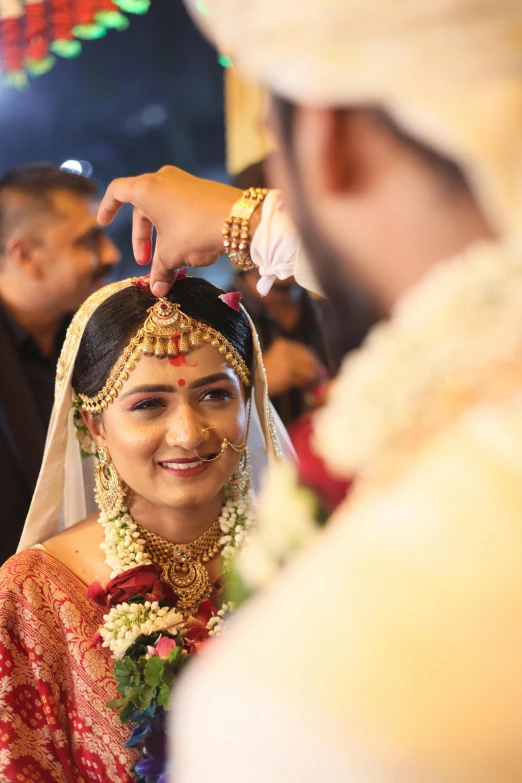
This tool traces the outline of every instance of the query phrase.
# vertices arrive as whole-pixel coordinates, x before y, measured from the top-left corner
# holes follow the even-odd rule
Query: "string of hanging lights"
[[[83,41],[101,38],[111,29],[124,30],[129,26],[128,14],[146,14],[152,0],[0,0],[0,80],[4,84],[21,88],[27,85],[29,77],[36,77],[50,70],[56,62],[56,57],[74,58],[80,54]]]

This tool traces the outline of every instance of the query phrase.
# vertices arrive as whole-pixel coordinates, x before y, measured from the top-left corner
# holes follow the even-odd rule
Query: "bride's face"
[[[116,469],[130,491],[128,501],[131,505],[138,499],[156,507],[182,508],[209,502],[220,492],[239,464],[240,456],[230,447],[214,462],[203,462],[197,457],[211,457],[219,453],[222,440],[225,436],[233,443],[241,443],[246,436],[247,412],[244,389],[237,376],[215,348],[205,345],[185,358],[165,359],[142,357],[114,401],[101,416],[87,417],[89,426],[97,444],[107,446]]]

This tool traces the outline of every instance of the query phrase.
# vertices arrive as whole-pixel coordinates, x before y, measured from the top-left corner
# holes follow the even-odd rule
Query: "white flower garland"
[[[418,448],[469,406],[494,394],[501,380],[521,368],[522,344],[522,256],[516,248],[485,242],[471,248],[458,257],[437,265],[401,299],[391,319],[375,328],[362,348],[347,357],[326,406],[318,415],[315,440],[316,447],[334,475],[345,477],[391,477]]]
[[[223,604],[221,609],[218,612],[216,616],[211,618],[207,624],[207,628],[210,637],[214,637],[222,635],[225,629],[228,620],[232,615],[236,609],[234,602],[231,601]]]
[[[116,658],[121,657],[132,643],[142,634],[147,635],[157,631],[168,631],[172,634],[184,619],[175,609],[161,608],[157,602],[147,602],[143,604],[125,602],[112,608],[104,618],[104,624],[100,630],[104,646],[109,647]],[[138,527],[127,508],[123,508],[115,517],[109,517],[102,512],[99,516],[99,521],[105,532],[104,540],[100,546],[105,552],[105,562],[111,569],[111,579],[126,571],[140,566],[153,564],[153,560],[145,548],[146,542],[140,535]],[[249,496],[236,501],[226,488],[224,502],[219,519],[222,533],[221,544],[225,571],[229,568],[233,557],[248,543],[250,532],[256,521]],[[223,605],[216,618],[212,618],[208,625],[209,635],[216,636],[222,633],[225,622],[233,611],[233,603]]]
[[[145,540],[141,538],[136,524],[127,508],[123,508],[116,517],[108,517],[104,512],[100,513],[98,520],[105,532],[104,542],[99,545],[105,552],[105,562],[111,569],[111,579],[123,572],[138,566],[149,565],[153,562],[150,555],[145,549]]]
[[[108,614],[104,616],[104,624],[100,630],[100,634],[104,640],[102,646],[109,647],[115,658],[120,658],[140,635],[150,635],[157,631],[167,631],[174,636],[177,634],[178,627],[183,623],[183,615],[168,607],[160,607],[157,601],[151,602],[147,600],[144,604],[124,602],[111,608]]]
[[[97,447],[81,415],[81,402],[79,398],[73,391],[72,396],[72,408],[73,420],[76,431],[76,437],[80,444],[81,448],[81,455],[84,459],[90,456],[96,455]]]
[[[361,349],[348,356],[334,385],[329,400],[316,419],[315,446],[333,474],[345,478],[358,478],[357,485],[372,488],[381,481],[391,480],[427,440],[450,423],[469,406],[518,389],[522,380],[522,254],[519,250],[494,243],[481,243],[458,257],[439,264],[402,298],[390,320],[375,327]],[[238,568],[245,582],[255,588],[272,580],[278,568],[277,549],[294,536],[293,529],[305,537],[312,524],[312,516],[306,509],[295,473],[287,467],[270,476],[258,503],[259,529],[249,547],[238,559]],[[279,526],[269,534],[277,519]]]
[[[248,545],[239,555],[236,562],[237,570],[247,588],[254,591],[262,588],[271,582],[284,564],[294,556],[296,552],[308,546],[320,532],[315,520],[316,502],[311,492],[300,486],[295,468],[290,465],[281,465],[266,474],[260,497],[258,512],[259,524]]]

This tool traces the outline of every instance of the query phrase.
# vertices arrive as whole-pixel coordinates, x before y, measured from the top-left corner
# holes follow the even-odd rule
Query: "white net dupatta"
[[[108,285],[96,292],[84,303],[71,322],[58,364],[55,391],[55,400],[50,422],[42,466],[18,549],[20,551],[45,541],[64,529],[75,524],[96,511],[94,499],[94,476],[95,458],[91,457],[83,460],[74,422],[72,378],[76,357],[83,333],[91,315],[107,298],[132,284],[128,279]],[[248,443],[252,465],[254,495],[258,491],[261,478],[265,470],[287,459],[294,460],[295,454],[286,430],[270,402],[258,336],[249,317],[254,343],[254,362],[252,382],[252,412]]]

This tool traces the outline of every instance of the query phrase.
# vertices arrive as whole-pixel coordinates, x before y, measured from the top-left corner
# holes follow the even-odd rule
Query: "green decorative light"
[[[124,12],[131,13],[141,15],[145,14],[149,10],[150,4],[150,0],[114,0],[115,4],[119,6]]]
[[[199,0],[196,4],[196,10],[201,14],[206,16],[210,15],[208,8],[203,0]]]
[[[130,23],[127,17],[123,14],[117,11],[101,11],[96,14],[95,19],[97,23],[108,29],[114,29],[120,31],[126,30],[129,27]]]
[[[77,57],[82,52],[82,45],[79,41],[75,40],[59,39],[50,44],[49,49],[53,54],[70,59]]]
[[[3,83],[5,86],[12,87],[22,90],[27,88],[29,82],[27,74],[25,71],[13,71],[6,74],[3,79]]]
[[[76,25],[72,30],[73,35],[83,40],[92,40],[99,39],[105,36],[107,31],[106,28],[98,24],[82,24],[80,25]]]
[[[229,68],[233,66],[233,63],[230,57],[226,55],[220,55],[218,59],[219,64],[224,68]]]
[[[57,59],[51,55],[49,55],[39,60],[27,60],[24,62],[26,69],[30,76],[37,77],[45,74],[53,67]]]

